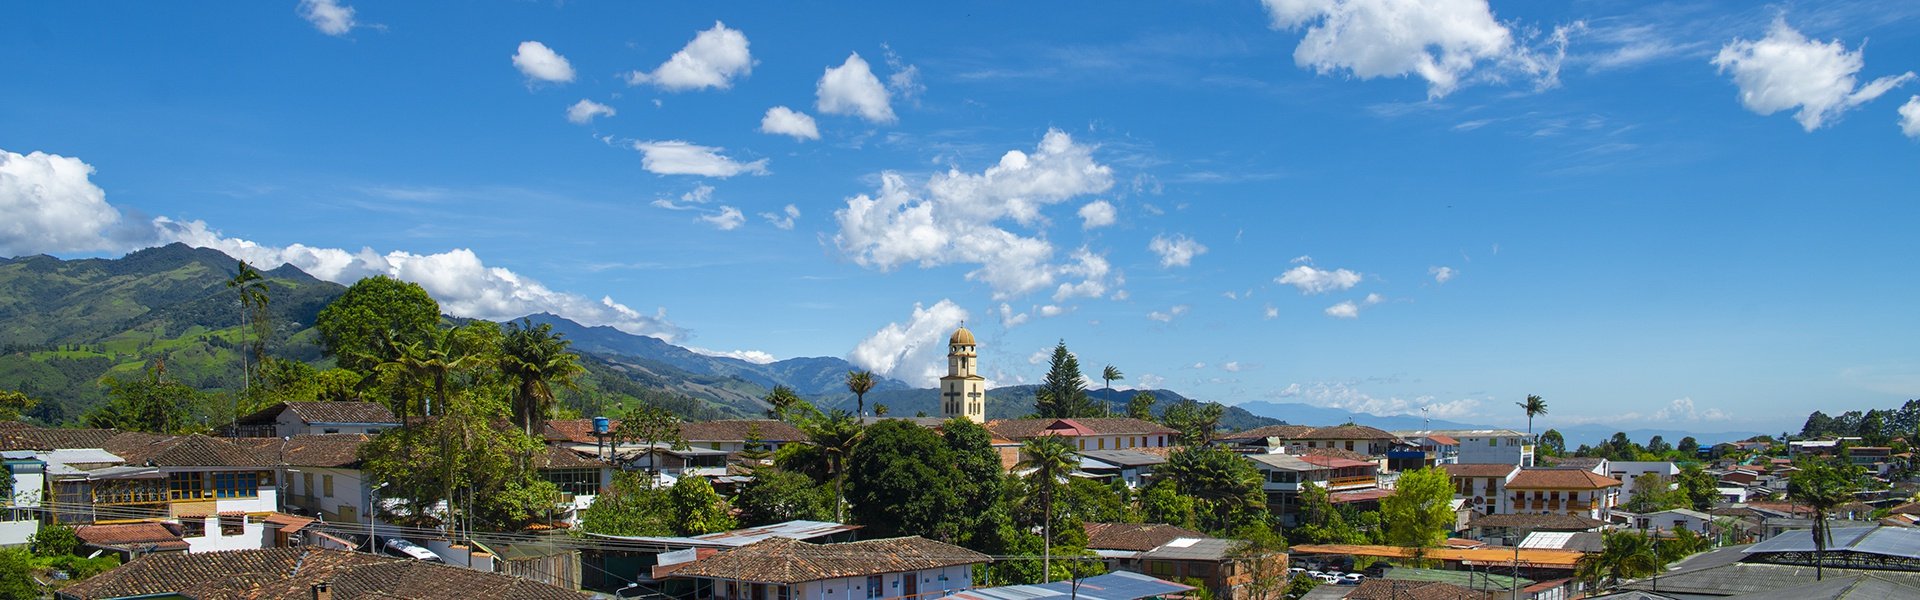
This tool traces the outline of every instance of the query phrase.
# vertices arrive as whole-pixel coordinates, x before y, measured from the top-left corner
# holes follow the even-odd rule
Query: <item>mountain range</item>
[[[1279,403],[1264,401],[1254,401],[1234,405],[1252,414],[1297,424],[1324,425],[1351,422],[1390,431],[1433,429],[1507,429],[1511,428],[1436,419],[1428,420],[1412,415],[1383,416],[1299,403]],[[1592,424],[1570,425],[1554,425],[1550,413],[1536,420],[1534,430],[1542,433],[1549,429],[1559,430],[1570,449],[1581,444],[1595,445],[1610,438],[1616,433],[1624,433],[1632,440],[1643,443],[1655,436],[1661,436],[1667,443],[1676,443],[1682,438],[1691,436],[1704,445],[1747,439],[1763,433],[1746,431],[1704,432],[1672,429],[1640,428],[1623,430],[1616,427]]]

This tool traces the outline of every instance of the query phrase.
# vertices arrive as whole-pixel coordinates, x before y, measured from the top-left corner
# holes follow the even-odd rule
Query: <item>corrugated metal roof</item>
[[[1176,594],[1196,589],[1190,586],[1158,579],[1146,575],[1124,571],[1117,571],[1072,581],[1058,581],[1044,584],[1018,585],[978,588],[946,596],[939,600],[1029,600],[1054,597],[1071,596],[1088,600],[1134,600]]]
[[[1902,527],[1871,526],[1867,527],[1844,527],[1832,529],[1826,552],[1847,551],[1910,558],[1920,558],[1920,530]],[[1816,550],[1811,530],[1797,530],[1784,532],[1772,538],[1749,547],[1746,551],[1748,555],[1781,552],[1810,552]]]

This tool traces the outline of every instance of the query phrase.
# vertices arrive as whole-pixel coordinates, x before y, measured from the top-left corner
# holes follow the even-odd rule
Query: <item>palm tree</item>
[[[1651,575],[1663,567],[1651,537],[1640,533],[1618,532],[1605,532],[1603,536],[1603,548],[1601,552],[1583,555],[1576,563],[1576,576],[1597,588],[1604,579],[1609,587],[1615,585],[1622,579],[1631,579]]]
[[[1105,382],[1105,389],[1110,393],[1112,389],[1111,384],[1112,381],[1124,379],[1124,374],[1115,366],[1108,364],[1103,368],[1102,377]],[[1103,399],[1102,405],[1106,408],[1107,415],[1111,416],[1111,405],[1110,401]]]
[[[556,399],[553,388],[555,383],[564,388],[577,389],[576,378],[585,372],[577,355],[568,351],[570,342],[552,331],[552,325],[545,323],[534,325],[530,320],[522,319],[520,323],[508,322],[499,363],[500,371],[518,382],[513,401],[514,419],[529,436],[542,429]]]
[[[1809,464],[1790,478],[1788,490],[1789,499],[1795,503],[1805,505],[1814,510],[1814,521],[1811,533],[1815,547],[1816,581],[1823,578],[1824,551],[1831,539],[1831,527],[1828,521],[1829,514],[1835,507],[1853,500],[1852,493],[1854,486],[1846,470],[1826,461],[1817,461]]]
[[[267,311],[270,300],[267,289],[267,280],[256,270],[243,260],[238,262],[237,274],[226,283],[227,287],[238,292],[245,329],[253,329],[254,339],[241,353],[243,365],[243,396],[250,388],[250,370],[263,360]]]
[[[1050,556],[1052,525],[1053,492],[1059,481],[1079,467],[1079,457],[1075,448],[1058,435],[1048,435],[1024,441],[1022,449],[1022,460],[1015,466],[1015,470],[1033,469],[1029,476],[1041,493],[1044,507],[1043,536],[1043,582],[1050,582]]]
[[[1548,413],[1547,405],[1540,395],[1529,394],[1525,401],[1516,403],[1517,406],[1523,408],[1528,419],[1528,436],[1532,437],[1532,429],[1533,421],[1536,416],[1543,415]]]
[[[857,398],[856,417],[864,416],[864,394],[872,390],[875,385],[873,374],[867,370],[849,371],[847,377],[847,386],[850,392],[855,393]]]
[[[445,329],[410,343],[388,342],[393,345],[392,358],[376,366],[376,372],[388,373],[399,379],[404,387],[429,390],[431,394],[426,400],[423,416],[433,416],[433,399],[440,400],[442,414],[451,409],[450,378],[462,371],[479,366],[489,358],[484,353],[467,343],[460,329]]]
[[[835,409],[828,417],[804,423],[811,442],[827,456],[830,473],[834,480],[836,522],[844,522],[844,498],[845,462],[863,438],[864,431],[857,420],[843,411]]]

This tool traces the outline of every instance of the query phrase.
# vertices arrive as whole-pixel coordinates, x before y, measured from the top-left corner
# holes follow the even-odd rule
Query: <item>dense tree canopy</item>
[[[1454,489],[1450,478],[1445,471],[1437,468],[1424,468],[1401,473],[1395,492],[1381,501],[1381,517],[1387,524],[1387,539],[1390,544],[1410,548],[1423,549],[1439,547],[1455,522],[1455,514],[1451,507]]]
[[[441,313],[438,305],[420,285],[384,276],[376,276],[359,280],[319,313],[315,323],[327,355],[333,357],[340,367],[364,373],[392,357],[393,348],[422,340],[438,328]]]
[[[1035,415],[1042,418],[1069,418],[1101,416],[1105,412],[1094,404],[1086,392],[1085,380],[1076,357],[1068,349],[1063,340],[1055,346],[1050,359],[1048,374],[1035,391]]]

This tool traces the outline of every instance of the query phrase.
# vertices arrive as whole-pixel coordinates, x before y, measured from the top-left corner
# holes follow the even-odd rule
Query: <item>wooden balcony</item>
[[[1355,487],[1369,487],[1377,485],[1377,478],[1374,476],[1354,476],[1352,477],[1346,477],[1332,478],[1327,481],[1328,489],[1339,489]]]

